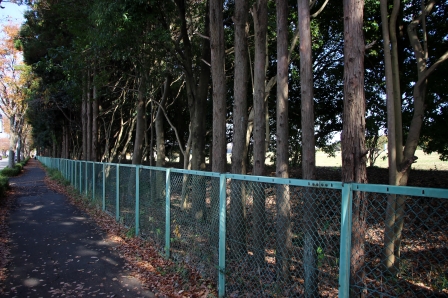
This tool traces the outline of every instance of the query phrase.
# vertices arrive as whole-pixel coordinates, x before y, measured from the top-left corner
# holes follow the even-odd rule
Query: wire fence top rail
[[[38,157],[47,166],[58,169],[75,188],[98,206],[134,231],[136,235],[153,242],[167,256],[196,268],[203,276],[216,280],[219,296],[238,297],[346,297],[353,296],[374,297],[423,297],[448,296],[448,189],[350,183],[208,172],[125,164],[102,163]]]

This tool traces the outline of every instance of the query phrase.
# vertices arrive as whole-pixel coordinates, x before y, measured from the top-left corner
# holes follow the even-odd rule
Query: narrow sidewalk
[[[138,280],[130,276],[130,272],[125,269],[124,262],[113,249],[114,244],[105,240],[98,228],[87,216],[70,204],[65,196],[49,189],[44,182],[45,172],[39,166],[39,161],[30,160],[23,174],[17,177],[10,178],[10,184],[15,193],[16,199],[15,206],[11,212],[9,220],[11,247],[11,261],[8,266],[8,276],[2,287],[1,297],[155,297],[153,293],[144,288]]]

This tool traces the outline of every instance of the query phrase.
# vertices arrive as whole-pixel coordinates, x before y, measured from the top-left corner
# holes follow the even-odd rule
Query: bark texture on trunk
[[[265,169],[265,128],[266,124],[265,117],[265,106],[264,102],[265,96],[265,83],[266,75],[265,71],[266,61],[266,46],[267,24],[267,0],[259,0],[253,5],[252,12],[254,22],[255,38],[254,76],[254,127],[253,131],[254,145],[254,155],[253,174],[260,176],[264,175]],[[264,191],[258,190],[254,195],[253,227],[254,249],[254,258],[255,264],[260,264],[264,263],[265,229],[265,196]]]
[[[247,102],[248,82],[249,78],[248,57],[248,43],[247,39],[248,33],[248,26],[247,22],[248,10],[249,5],[248,0],[235,0],[235,13],[234,17],[235,31],[235,58],[234,81],[234,93],[233,116],[233,133],[232,162],[232,173],[241,174],[246,174],[246,159],[244,155],[246,144],[246,135],[248,123]]]
[[[395,116],[393,120],[388,117],[390,134],[389,148],[389,156],[392,156],[389,163],[389,178],[390,184],[403,186],[407,185],[412,163],[416,160],[414,155],[418,144],[425,111],[425,97],[428,77],[434,72],[439,65],[448,59],[448,51],[440,57],[428,67],[428,50],[426,44],[426,15],[430,13],[434,7],[436,1],[429,1],[426,5],[422,1],[422,10],[407,27],[408,36],[417,62],[417,81],[414,86],[413,94],[414,100],[414,112],[404,148],[402,142],[403,138],[401,114],[401,98],[397,44],[396,23],[401,1],[395,0],[390,20],[389,33],[384,29],[386,40],[390,32],[391,56],[392,71],[386,72],[386,80],[389,73],[392,82],[388,96],[393,92],[394,104],[393,108],[388,106],[388,112]],[[400,270],[399,266],[401,238],[405,214],[405,196],[391,196],[388,199],[385,223],[385,241],[383,251],[383,264],[389,275],[396,276]],[[386,3],[382,3],[382,18],[387,19]],[[388,61],[387,48],[385,50],[386,64]],[[391,147],[393,142],[395,142],[395,149]],[[396,129],[392,130],[392,121]],[[396,153],[395,161],[392,159]],[[390,46],[385,44],[385,48]]]
[[[342,152],[342,182],[348,182],[367,183],[366,164],[365,127],[365,112],[366,110],[364,88],[364,56],[365,48],[362,28],[363,24],[363,16],[364,0],[344,0],[344,96],[343,129],[341,136]],[[364,260],[365,216],[367,204],[366,197],[363,193],[358,192],[354,194],[352,211],[352,235],[351,258],[351,296],[356,297],[360,297],[364,296],[363,287],[365,277],[364,268]]]
[[[86,149],[86,160],[90,161],[91,159],[92,145],[92,112],[91,91],[91,76],[90,69],[87,73],[87,78],[86,99],[86,136],[87,134],[86,140],[87,144]]]
[[[82,152],[83,160],[87,160],[87,76],[83,74],[82,87],[82,100],[81,107],[82,105],[81,112],[82,132]]]
[[[98,157],[99,147],[98,149],[99,129],[98,123],[99,117],[99,101],[96,84],[94,82],[92,90],[93,88],[92,115],[92,141],[91,156],[91,160],[93,161],[97,161]]]
[[[235,58],[234,81],[233,127],[233,134],[232,161],[231,172],[237,174],[246,174],[246,161],[245,154],[247,154],[246,135],[248,123],[247,102],[248,82],[249,78],[248,55],[248,43],[247,39],[248,33],[248,11],[249,5],[248,0],[235,0],[235,13],[233,18],[235,26]],[[230,218],[230,227],[232,238],[235,240],[231,242],[231,252],[236,257],[241,257],[247,255],[246,246],[246,216],[245,212],[246,194],[245,184],[240,181],[232,180],[231,185]]]
[[[169,75],[165,80],[162,92],[162,97],[155,119],[156,142],[157,154],[156,166],[161,167],[165,166],[165,159],[166,155],[165,148],[164,120],[164,115],[162,109],[165,105],[168,95],[170,85],[171,81]]]
[[[13,167],[14,169],[15,161],[15,149],[17,142],[17,135],[15,132],[15,117],[14,115],[10,115],[9,119],[10,121],[10,130],[9,149],[9,156],[8,167],[12,169]]]
[[[201,60],[199,77],[195,76],[196,71],[193,70],[193,61],[192,46],[189,38],[186,11],[186,5],[185,0],[175,0],[181,21],[180,31],[184,48],[180,49],[177,45],[176,49],[182,58],[181,61],[185,75],[188,103],[190,118],[191,150],[191,164],[190,168],[193,170],[205,170],[205,115],[205,106],[209,88],[210,76],[210,68],[207,64],[210,60],[210,41],[207,39],[203,39],[201,56],[199,60]],[[209,16],[209,1],[207,0],[206,7],[206,12],[204,20],[204,35],[209,35],[209,27],[210,23]],[[186,169],[190,163],[189,157],[190,152],[186,150],[187,159],[185,161]]]
[[[302,173],[303,179],[311,180],[315,180],[315,147],[314,124],[314,103],[312,57],[312,48],[309,1],[305,0],[299,0],[298,12],[299,20],[300,50],[300,71],[301,93],[301,115],[302,137]],[[314,189],[309,189],[304,196],[304,201],[303,220],[304,224],[303,228],[305,232],[304,237],[304,253],[303,257],[304,267],[305,297],[318,297],[317,245],[318,241],[317,222],[318,217],[316,201],[318,197]]]
[[[278,0],[276,9],[277,25],[277,84],[276,107],[277,132],[276,137],[276,144],[277,148],[276,155],[276,176],[282,178],[289,178],[289,173],[288,166],[289,162],[288,145],[289,126],[288,123],[288,70],[289,66],[288,53],[288,5],[286,0]],[[287,281],[289,278],[289,255],[291,251],[291,210],[289,189],[289,185],[278,185],[276,194],[277,202],[277,249],[276,253],[277,275],[280,281]]]
[[[137,113],[136,120],[136,126],[134,146],[133,151],[132,164],[141,164],[143,155],[143,151],[144,139],[146,128],[146,106],[145,93],[146,87],[145,76],[146,75],[142,74],[140,80],[138,92],[138,100],[136,106]]]
[[[380,4],[382,24],[383,42],[385,61],[386,93],[387,103],[388,146],[389,181],[389,184],[396,185],[397,181],[397,155],[396,138],[397,134],[396,127],[396,121],[395,106],[396,98],[395,93],[399,91],[399,86],[395,86],[393,75],[393,65],[392,52],[391,48],[396,48],[396,35],[395,33],[396,27],[393,20],[397,20],[392,15],[389,27],[388,19],[387,0],[381,0]],[[396,195],[389,195],[386,211],[385,226],[385,235],[383,251],[383,264],[388,274],[395,275],[397,266],[394,251],[394,232],[396,205]],[[396,11],[397,8],[394,3],[393,11]],[[390,37],[395,35],[395,39]],[[401,114],[401,106],[400,108],[400,116]]]
[[[212,170],[213,172],[224,173],[226,168],[226,98],[225,65],[224,35],[223,18],[223,5],[222,0],[210,0],[210,37],[211,59],[212,87],[213,92],[212,96],[213,102],[213,159]]]

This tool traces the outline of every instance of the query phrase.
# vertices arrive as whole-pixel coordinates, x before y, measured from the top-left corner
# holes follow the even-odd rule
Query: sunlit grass
[[[424,153],[422,150],[417,150],[415,155],[418,157],[417,162],[413,164],[412,168],[422,170],[439,170],[448,171],[448,161],[440,161],[438,153],[433,153],[429,155]],[[336,153],[336,157],[329,157],[325,152],[317,151],[316,154],[316,166],[335,167],[342,167],[341,152]],[[388,163],[387,158],[382,158],[387,155],[383,152],[377,159],[375,163],[376,167],[384,168],[388,168]]]

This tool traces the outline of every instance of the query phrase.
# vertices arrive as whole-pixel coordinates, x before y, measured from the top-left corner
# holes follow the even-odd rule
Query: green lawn
[[[417,150],[416,155],[418,158],[417,162],[413,164],[412,168],[422,170],[437,170],[448,171],[448,161],[441,161],[437,153],[430,154],[426,154],[421,150]],[[328,157],[326,153],[319,151],[316,154],[316,166],[335,167],[341,167],[342,164],[341,159],[341,154],[339,151],[336,155],[336,157]],[[382,160],[382,157],[386,155],[383,152],[376,161],[375,166],[383,168],[388,168],[388,163],[387,159]]]

